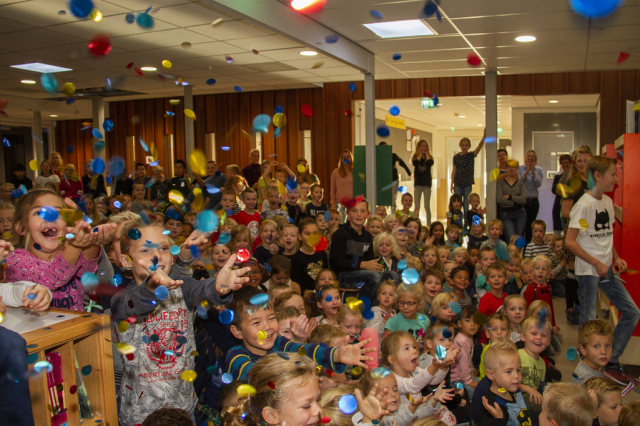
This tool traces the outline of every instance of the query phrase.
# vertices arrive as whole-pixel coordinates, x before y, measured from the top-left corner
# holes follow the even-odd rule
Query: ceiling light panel
[[[390,38],[409,37],[416,37],[438,35],[425,21],[418,19],[414,20],[408,20],[384,22],[363,24],[363,25],[380,37],[386,39]]]

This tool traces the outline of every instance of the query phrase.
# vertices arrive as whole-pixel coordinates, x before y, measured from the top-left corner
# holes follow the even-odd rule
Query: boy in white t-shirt
[[[606,376],[624,386],[632,379],[622,373],[618,360],[624,351],[640,318],[640,311],[622,283],[618,274],[626,271],[628,263],[619,257],[613,245],[614,206],[612,200],[604,193],[613,191],[617,180],[615,160],[602,156],[594,156],[587,164],[588,174],[593,176],[594,186],[586,192],[572,208],[565,246],[576,255],[575,270],[579,284],[579,298],[581,303],[580,324],[596,319],[596,307],[598,288],[602,291],[622,314],[614,333],[613,355],[609,363],[603,370]]]

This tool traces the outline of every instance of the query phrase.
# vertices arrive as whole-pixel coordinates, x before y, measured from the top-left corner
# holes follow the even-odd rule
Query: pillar
[[[40,163],[46,158],[42,141],[42,120],[41,111],[33,111],[33,120],[32,133],[33,131],[32,138],[32,158],[36,159]],[[25,164],[29,176],[33,181],[38,174],[40,170],[32,171],[29,166],[29,164]]]
[[[486,127],[485,125],[486,137],[492,137],[497,138],[497,71],[486,71],[485,76]],[[496,218],[497,213],[496,194],[496,182],[487,180],[486,197],[486,206],[487,210],[486,217],[487,222]],[[497,166],[497,154],[498,144],[496,138],[496,142],[486,144],[486,170],[489,175]]]
[[[187,156],[195,149],[194,136],[194,124],[193,120],[185,117],[184,123],[185,133],[185,152]],[[187,109],[193,110],[193,99],[192,86],[188,85],[184,87],[184,108]],[[204,119],[204,117],[200,117],[200,119]]]
[[[375,134],[375,76],[371,73],[364,73],[365,117],[366,165],[366,198],[369,202],[371,210],[375,212],[377,203],[376,196],[377,187],[376,180],[376,157]]]

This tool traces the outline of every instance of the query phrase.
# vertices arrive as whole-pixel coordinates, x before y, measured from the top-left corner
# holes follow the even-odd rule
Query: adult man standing
[[[242,173],[243,177],[247,180],[248,185],[255,188],[259,179],[261,176],[260,155],[260,151],[257,149],[252,149],[250,155],[251,163],[242,169]]]

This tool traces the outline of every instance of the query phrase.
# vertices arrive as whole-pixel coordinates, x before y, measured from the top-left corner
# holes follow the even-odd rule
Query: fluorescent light
[[[534,36],[520,36],[515,38],[516,41],[524,43],[528,42],[532,42],[536,40],[536,37]]]
[[[560,102],[557,100],[550,100],[549,103],[555,103],[553,104]]]
[[[407,20],[386,22],[362,24],[381,38],[388,38],[411,37],[435,35],[436,33],[427,23],[420,19],[413,20]]]
[[[36,84],[36,81],[32,80],[21,80],[21,83],[26,84]]]
[[[148,67],[141,67],[140,69],[143,71],[155,71],[158,69],[154,67],[146,66]]]
[[[463,115],[461,115],[457,117],[461,118],[465,118],[467,117]]]
[[[55,114],[51,114],[50,117],[54,117],[54,118],[59,116]]]
[[[477,124],[478,128],[479,127],[485,126],[482,124]]]
[[[314,51],[301,51],[299,54],[303,56],[316,56],[318,53]]]
[[[52,73],[59,72],[72,71],[72,69],[54,66],[54,65],[43,64],[38,62],[30,63],[18,65],[13,65],[9,67],[32,71],[44,73]]]

